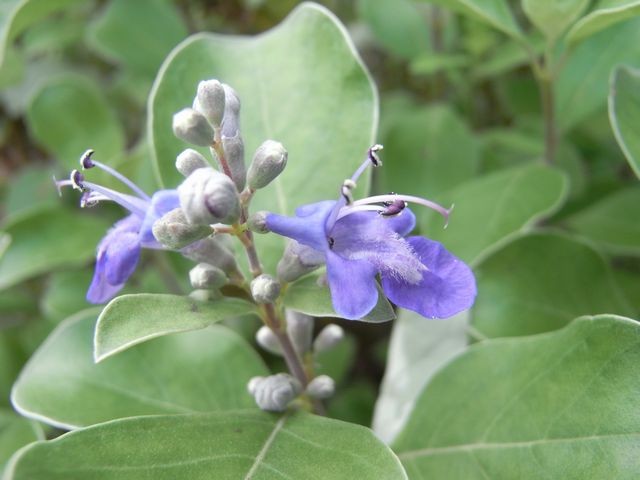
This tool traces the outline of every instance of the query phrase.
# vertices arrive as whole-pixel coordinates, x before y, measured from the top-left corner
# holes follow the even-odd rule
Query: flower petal
[[[403,237],[408,235],[415,227],[416,223],[416,218],[414,213],[407,207],[399,214],[394,216],[381,218],[388,226],[398,234]]]
[[[105,264],[105,258],[103,254],[97,261],[92,281],[86,295],[87,301],[93,304],[99,304],[104,303],[113,297],[119,291],[123,288],[124,284],[112,285],[106,279],[104,274]]]
[[[135,270],[140,256],[141,246],[137,233],[125,232],[117,236],[114,236],[111,243],[108,246],[104,256],[105,260],[104,273],[107,280],[110,284],[115,285],[125,283]]]
[[[180,204],[177,190],[174,189],[170,190],[162,190],[158,191],[152,196],[150,204],[146,211],[146,214],[140,228],[140,239],[144,247],[149,248],[163,248],[155,238],[152,232],[152,227],[155,221],[170,211],[180,206]]]
[[[445,249],[440,243],[418,236],[406,239],[428,270],[422,273],[422,280],[416,284],[411,284],[394,277],[382,274],[382,283],[384,291],[390,300],[400,307],[415,311],[428,318],[447,318],[471,307],[477,294],[475,279],[471,269],[463,262]]]
[[[327,277],[331,294],[333,306],[336,312],[345,319],[356,320],[361,319],[375,307],[378,299],[378,293],[375,280],[376,270],[374,266],[365,260],[347,260],[329,250],[326,255],[327,265]]]
[[[320,251],[324,251],[328,249],[328,245],[325,230],[325,222],[335,203],[334,201],[324,201],[299,207],[296,211],[297,217],[289,217],[276,214],[269,214],[266,218],[266,226],[273,232],[295,240],[302,244],[309,246]]]

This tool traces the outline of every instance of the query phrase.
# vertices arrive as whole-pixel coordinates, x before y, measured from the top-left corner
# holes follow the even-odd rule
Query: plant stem
[[[555,113],[553,80],[548,74],[544,77],[539,79],[542,106],[544,123],[544,129],[545,149],[544,154],[545,162],[550,165],[554,164],[558,140],[558,136]]]

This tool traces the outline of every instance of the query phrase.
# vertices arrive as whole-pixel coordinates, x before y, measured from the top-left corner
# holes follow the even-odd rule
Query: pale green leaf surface
[[[41,429],[31,420],[20,417],[12,411],[1,409],[0,412],[0,475],[1,475],[6,463],[14,452],[25,445],[35,441],[43,439],[43,435]]]
[[[255,209],[291,215],[298,205],[334,198],[343,180],[351,175],[364,158],[368,147],[373,143],[378,118],[378,101],[376,91],[344,28],[328,10],[315,4],[305,3],[297,8],[279,25],[264,34],[254,37],[237,37],[208,34],[199,34],[191,37],[174,49],[161,68],[150,97],[148,130],[158,175],[164,185],[174,187],[183,179],[174,167],[176,155],[189,146],[172,135],[172,115],[192,103],[198,82],[204,79],[217,78],[235,88],[242,102],[241,127],[245,143],[246,161],[250,161],[257,147],[266,139],[281,141],[289,152],[287,168],[272,184],[257,193],[252,203]],[[274,267],[284,247],[283,238],[269,234],[256,239],[262,260],[268,270]],[[361,187],[368,185],[367,175],[360,180]]]
[[[600,0],[590,12],[573,25],[567,35],[566,41],[570,44],[575,44],[596,33],[615,24],[638,15],[640,12],[640,1],[636,0]]]
[[[393,445],[412,480],[443,478],[454,480],[518,479],[522,480],[559,479],[567,480],[636,479],[640,474],[640,414],[636,406],[640,398],[640,388],[637,380],[640,361],[640,327],[637,322],[622,317],[604,315],[578,319],[560,331],[524,338],[492,340],[475,345],[438,373],[423,392],[405,429]]]
[[[523,9],[530,21],[552,41],[556,39],[572,24],[582,15],[589,4],[589,0],[522,0]]]
[[[123,295],[111,300],[101,313],[96,326],[94,344],[94,355],[97,363],[132,346],[163,335],[201,329],[229,318],[254,312],[255,306],[244,300],[233,298],[222,298],[205,302],[196,301],[187,296],[142,293]]]
[[[255,411],[236,411],[222,413],[141,417],[115,421],[72,432],[50,442],[39,442],[24,449],[14,458],[4,480],[84,480],[89,477],[95,480],[170,480],[180,479],[201,480],[219,479],[240,480],[300,479],[311,480],[337,480],[370,479],[401,480],[407,478],[396,456],[366,428],[326,418],[300,413],[282,416]]]
[[[422,215],[421,233],[444,244],[448,250],[468,263],[476,263],[490,252],[506,242],[511,238],[529,229],[534,222],[553,212],[564,202],[567,192],[567,182],[561,171],[538,164],[532,164],[515,168],[507,169],[469,181],[450,191],[436,197],[442,205],[449,206],[455,203],[455,208],[451,214],[448,227],[443,229],[443,218],[431,211]]]
[[[617,141],[635,174],[640,178],[640,131],[638,127],[640,123],[640,71],[620,65],[613,73],[611,77],[611,86],[609,96],[609,119]]]
[[[472,314],[472,324],[482,334],[489,337],[513,336],[534,334],[561,328],[574,318],[581,315],[606,313],[629,314],[633,312],[614,282],[610,268],[601,256],[589,245],[564,235],[545,233],[535,233],[517,239],[482,262],[475,270],[479,293]]]
[[[438,4],[456,9],[472,15],[482,20],[497,29],[517,39],[522,38],[522,32],[515,19],[511,11],[507,0],[437,0]]]
[[[617,254],[640,255],[640,188],[636,186],[621,189],[580,211],[565,220],[567,225],[574,231],[597,243],[606,250]]]
[[[7,225],[4,231],[9,237],[10,242],[4,255],[0,255],[0,290],[29,278],[62,267],[70,267],[83,264],[94,256],[96,247],[100,239],[107,231],[108,225],[105,221],[96,217],[76,212],[71,213],[63,209],[37,211],[32,215],[24,216],[14,223]]]
[[[284,296],[284,305],[288,308],[310,315],[320,317],[340,317],[333,308],[329,288],[325,285],[319,285],[319,278],[317,274],[311,274],[289,285]],[[372,311],[360,320],[365,322],[378,323],[395,319],[395,314],[390,304],[386,298],[380,286],[378,284],[378,302]]]
[[[13,389],[12,400],[14,407],[24,415],[55,426],[72,429],[118,418],[140,415],[216,411],[256,406],[254,400],[245,390],[250,377],[269,373],[260,358],[243,339],[229,329],[219,326],[213,326],[205,330],[161,337],[132,348],[96,365],[93,359],[93,341],[95,319],[100,311],[92,308],[79,313],[60,324],[27,363]]]

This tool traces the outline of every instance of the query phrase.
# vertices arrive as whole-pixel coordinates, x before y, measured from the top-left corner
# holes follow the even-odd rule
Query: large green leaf
[[[266,368],[256,353],[237,334],[222,326],[213,326],[205,330],[161,337],[137,346],[96,365],[93,360],[93,344],[94,324],[99,310],[91,309],[79,313],[61,324],[31,358],[21,373],[12,393],[13,406],[24,415],[57,426],[72,429],[113,419],[138,415],[225,410],[255,406],[254,400],[246,391],[247,382],[252,376],[268,374]]]
[[[535,26],[547,36],[551,41],[555,41],[569,26],[579,18],[589,4],[589,0],[522,0],[523,9],[527,16]]]
[[[54,155],[67,168],[77,168],[80,155],[89,148],[96,150],[96,158],[108,163],[119,157],[124,147],[125,138],[122,128],[112,108],[99,87],[87,78],[76,75],[62,75],[52,79],[34,96],[27,112],[27,119],[34,138]]]
[[[580,19],[570,30],[567,35],[567,43],[574,44],[604,29],[622,21],[637,16],[640,12],[640,1],[636,0],[600,0],[595,6],[589,14]]]
[[[565,220],[569,227],[578,233],[585,236],[601,245],[606,249],[619,254],[640,255],[640,207],[640,187],[631,187],[619,190]]]
[[[330,292],[328,286],[323,284],[318,275],[314,274],[305,277],[293,283],[288,286],[284,296],[284,305],[289,308],[306,314],[319,317],[339,317],[333,307]],[[360,320],[367,322],[376,323],[383,322],[395,319],[395,314],[389,302],[379,286],[378,287],[378,302],[372,311]]]
[[[43,439],[43,435],[41,430],[35,422],[18,416],[12,411],[1,409],[0,412],[0,476],[2,473],[6,463],[14,452],[25,445],[32,442]]]
[[[609,88],[609,80],[612,69],[618,64],[622,63],[634,65],[640,62],[640,18],[636,18],[599,32],[579,45],[568,59],[559,76],[557,83],[557,99],[556,104],[558,116],[558,122],[561,129],[567,130],[574,126],[588,116],[597,112],[605,107]]]
[[[377,122],[377,93],[344,28],[328,10],[315,4],[303,4],[294,10],[279,26],[257,37],[234,37],[209,34],[199,34],[189,38],[175,49],[162,66],[149,99],[149,134],[157,172],[162,183],[173,187],[183,179],[174,167],[176,155],[188,145],[174,137],[172,130],[172,117],[175,112],[192,104],[198,82],[203,79],[217,78],[238,90],[243,110],[241,123],[248,161],[262,141],[270,138],[282,142],[289,152],[287,168],[269,187],[258,192],[253,202],[256,209],[291,214],[299,204],[335,198],[338,188],[363,160],[368,147],[374,140]],[[284,246],[281,236],[270,235],[257,238],[263,262],[271,269]],[[368,185],[364,176],[361,185]]]
[[[18,215],[27,215],[38,210],[44,209],[59,202],[56,191],[52,181],[52,173],[51,168],[44,167],[29,167],[22,170],[17,174],[12,176],[11,180],[8,185],[6,198],[3,210],[4,218],[4,223],[13,223]]]
[[[640,123],[640,71],[627,67],[621,66],[614,71],[611,78],[611,86],[609,96],[609,117],[614,134],[627,160],[637,176],[640,177],[640,133],[637,128]]]
[[[55,322],[60,321],[87,307],[86,293],[87,289],[91,283],[93,272],[89,269],[68,270],[55,272],[49,276],[46,283],[46,287],[40,298],[40,311],[49,319]]]
[[[82,264],[87,261],[94,255],[97,244],[108,228],[108,224],[99,218],[78,213],[71,213],[63,209],[48,209],[44,211],[37,211],[33,215],[23,216],[15,222],[6,227],[4,231],[9,237],[10,243],[4,255],[0,255],[0,290],[29,278],[63,266],[68,267]]]
[[[522,39],[522,32],[515,20],[510,8],[507,0],[437,0],[436,3],[458,10],[471,15],[483,21],[497,29],[517,39]]]
[[[427,212],[423,217],[423,234],[442,243],[452,252],[467,262],[476,263],[490,252],[514,237],[529,229],[533,223],[556,210],[563,202],[567,193],[567,182],[561,171],[538,164],[533,164],[505,170],[469,181],[446,193],[436,197],[444,205],[456,204],[447,229],[443,229],[443,219],[435,213]]]
[[[185,296],[162,294],[131,294],[117,297],[106,306],[100,315],[96,326],[94,344],[94,358],[99,362],[132,346],[160,336],[204,328],[226,319],[250,313],[255,310],[255,306],[245,300],[230,298],[222,298],[212,301],[200,302]]]
[[[637,322],[617,316],[598,316],[578,319],[565,329],[552,333],[524,338],[487,341],[473,347],[438,373],[422,394],[406,427],[394,445],[412,480],[441,478],[451,480],[514,479],[527,480],[531,479],[598,480],[607,478],[632,479],[640,477],[640,415],[637,404],[640,399],[639,375],[640,355],[640,327]]]
[[[476,329],[486,336],[493,337],[525,335],[544,332],[562,327],[574,318],[581,315],[605,313],[632,314],[632,310],[616,286],[609,267],[600,255],[588,245],[563,235],[536,233],[518,239],[482,262],[476,269],[479,294],[472,312],[472,322]]]
[[[230,479],[286,479],[330,480],[374,479],[399,480],[407,478],[396,456],[366,428],[326,418],[301,413],[279,416],[253,411],[235,411],[222,413],[142,417],[115,421],[69,433],[53,441],[33,443],[14,458],[5,478],[9,480],[68,480],[92,478],[97,480]]]

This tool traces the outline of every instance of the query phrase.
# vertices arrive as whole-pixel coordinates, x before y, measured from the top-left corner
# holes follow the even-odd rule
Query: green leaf
[[[202,480],[214,478],[227,479],[270,479],[283,478],[312,480],[369,479],[401,480],[407,478],[396,456],[366,428],[322,417],[299,413],[280,417],[263,412],[236,411],[223,413],[143,417],[120,420],[69,433],[52,442],[39,442],[25,449],[13,459],[6,475],[6,480],[70,480],[92,478],[104,480],[179,479]]]
[[[419,55],[430,51],[430,34],[427,24],[427,16],[413,0],[359,0],[356,5],[358,17],[366,23],[370,28],[376,41],[392,53],[402,58],[410,60]],[[392,17],[393,21],[389,21]]]
[[[17,175],[13,175],[8,187],[4,211],[4,223],[12,223],[20,215],[27,215],[33,212],[47,208],[54,204],[59,203],[58,196],[52,180],[52,173],[50,168],[34,167],[27,167],[19,172]]]
[[[94,256],[96,245],[108,229],[108,224],[96,217],[75,212],[72,213],[62,209],[49,209],[45,211],[37,211],[32,215],[24,216],[15,222],[5,227],[4,233],[9,235],[10,243],[4,255],[0,256],[0,289],[7,288],[31,277],[62,267],[71,267],[81,265]]]
[[[108,164],[122,154],[125,140],[122,128],[115,114],[100,88],[87,78],[76,75],[62,75],[52,79],[34,96],[27,112],[27,119],[34,138],[48,150],[67,168],[72,169],[78,167],[78,158],[88,148],[93,148],[96,152],[96,157]]]
[[[640,71],[625,66],[621,66],[614,70],[611,79],[611,86],[609,96],[609,117],[612,128],[619,145],[636,176],[640,177],[640,133],[637,128],[640,123]]]
[[[614,28],[603,30],[579,45],[568,59],[560,73],[556,86],[556,107],[558,115],[558,124],[562,130],[568,130],[590,115],[595,114],[605,106],[609,90],[609,80],[612,69],[619,64],[632,64],[640,62],[640,17],[620,24]]]
[[[389,346],[387,365],[375,409],[372,428],[385,443],[390,444],[405,424],[421,392],[433,375],[453,358],[467,348],[467,330],[469,326],[469,313],[464,312],[446,320],[434,320],[426,319],[415,312],[399,309],[398,319],[394,323],[393,330]]]
[[[578,319],[560,331],[531,337],[483,342],[471,348],[438,373],[422,394],[408,423],[394,447],[412,480],[442,478],[450,480],[499,479],[537,480],[542,478],[570,480],[592,480],[608,478],[632,479],[640,476],[640,414],[636,406],[639,394],[637,381],[640,362],[640,327],[637,322],[621,317],[605,315]]]
[[[510,8],[507,0],[437,0],[438,4],[462,11],[464,13],[469,14],[481,20],[508,35],[516,39],[522,39],[522,32],[515,20]]]
[[[60,321],[89,306],[86,299],[86,292],[91,282],[93,273],[90,269],[84,269],[82,270],[73,270],[56,272],[48,277],[45,290],[40,298],[40,308],[43,314],[49,319],[55,321]]]
[[[149,136],[158,174],[162,184],[175,187],[183,179],[174,166],[177,154],[189,146],[173,136],[172,117],[175,112],[192,104],[198,82],[203,79],[218,78],[238,91],[242,104],[242,129],[248,161],[259,145],[268,138],[281,141],[289,152],[287,168],[270,186],[257,192],[252,204],[258,209],[290,215],[301,204],[336,198],[336,193],[343,180],[350,176],[363,159],[367,148],[373,143],[376,131],[378,102],[375,89],[343,26],[328,10],[315,4],[305,3],[297,8],[277,27],[257,37],[235,37],[206,34],[192,36],[176,48],[162,66],[149,99]],[[284,246],[283,238],[273,235],[266,235],[256,239],[262,260],[268,270],[273,269]],[[361,181],[361,186],[369,185],[365,176]]]
[[[95,318],[100,310],[90,309],[79,313],[60,324],[27,363],[15,385],[12,394],[13,406],[24,415],[61,428],[72,429],[117,418],[141,415],[225,410],[255,406],[254,400],[245,390],[251,376],[269,374],[260,358],[243,339],[230,330],[220,326],[213,326],[205,330],[161,337],[137,346],[96,365],[93,360],[93,339]]]
[[[536,233],[518,239],[485,260],[475,269],[479,293],[472,314],[472,325],[486,337],[527,335],[561,328],[577,316],[589,314],[612,313],[631,314],[632,310],[615,284],[609,267],[601,256],[590,246],[564,235],[544,233]]]
[[[576,232],[596,242],[610,252],[625,255],[640,255],[640,202],[640,187],[630,187],[625,189],[619,190],[565,220],[567,225]]]
[[[383,139],[385,149],[380,154],[384,165],[378,172],[381,178],[382,186],[379,190],[396,191],[401,187],[402,193],[423,196],[430,196],[451,188],[473,177],[478,170],[479,150],[478,142],[464,121],[450,107],[439,105],[409,113],[398,119],[388,130]]]
[[[5,409],[0,409],[0,474],[2,474],[6,463],[16,450],[32,442],[43,439],[44,435],[36,423],[30,420],[20,417],[13,412]]]
[[[99,53],[107,58],[123,64],[127,69],[143,73],[149,76],[154,76],[160,65],[171,49],[187,36],[187,30],[176,7],[166,0],[148,0],[144,2],[133,2],[126,0],[113,0],[89,27],[88,43]]]
[[[596,33],[617,23],[636,16],[640,13],[640,2],[637,0],[600,0],[589,14],[580,19],[570,30],[567,35],[566,40],[568,44],[575,44]]]
[[[175,333],[201,329],[229,318],[254,312],[256,307],[249,302],[235,298],[222,298],[212,301],[200,302],[185,296],[162,294],[131,294],[120,296],[110,301],[99,316],[96,326],[94,345],[94,354],[96,362],[100,362],[109,357],[138,344],[154,338]]]
[[[284,296],[284,305],[289,308],[310,315],[318,317],[333,317],[340,318],[333,308],[330,292],[328,286],[324,285],[319,285],[319,277],[316,273],[304,277],[288,286]],[[384,322],[395,319],[395,314],[391,306],[378,284],[378,302],[372,311],[362,318],[361,321],[375,323]]]
[[[423,234],[444,244],[446,248],[468,263],[477,263],[490,252],[507,243],[510,239],[527,231],[534,222],[552,213],[563,203],[567,193],[567,183],[565,177],[560,171],[538,164],[533,164],[497,172],[470,181],[436,198],[444,205],[456,204],[447,229],[443,229],[443,219],[435,213],[427,212],[423,217]]]
[[[554,41],[572,24],[582,15],[589,3],[589,0],[522,0],[522,5],[523,9],[530,21],[552,41]]]

